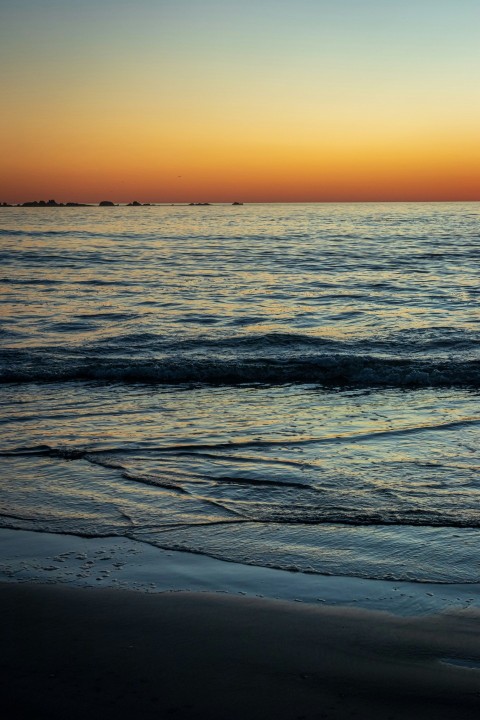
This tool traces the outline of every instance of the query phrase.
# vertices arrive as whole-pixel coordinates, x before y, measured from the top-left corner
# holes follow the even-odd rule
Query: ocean
[[[198,553],[233,562],[324,575],[440,583],[479,582],[480,519],[479,298],[480,203],[383,203],[379,204],[276,204],[83,208],[0,208],[1,308],[0,341],[1,462],[0,527],[90,537],[126,537],[158,547]]]

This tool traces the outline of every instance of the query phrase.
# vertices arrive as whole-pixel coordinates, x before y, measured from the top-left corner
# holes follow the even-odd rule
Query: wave
[[[139,453],[149,455],[153,454],[165,456],[210,458],[216,460],[225,458],[221,451],[227,450],[234,453],[248,449],[271,449],[279,446],[283,448],[289,446],[298,447],[309,445],[354,443],[383,438],[388,438],[428,432],[440,432],[466,428],[480,424],[480,416],[469,416],[455,420],[442,422],[416,424],[387,430],[377,430],[369,432],[347,432],[305,437],[271,439],[267,440],[256,439],[210,442],[182,443],[169,443],[165,445],[131,446],[115,445],[97,450],[79,446],[52,446],[47,444],[20,446],[0,449],[0,457],[31,456],[45,456],[69,460],[86,459],[90,462],[116,469],[124,467],[112,456],[127,456]],[[261,464],[284,465],[304,468],[310,464],[303,459],[299,461],[276,458],[261,457]],[[235,462],[258,463],[260,458],[235,454]],[[291,483],[282,481],[281,486],[305,487],[303,483],[295,482]],[[234,480],[225,476],[223,480]],[[235,482],[248,482],[236,479]],[[438,464],[431,461],[428,465]],[[267,484],[271,485],[272,481],[268,480]],[[248,480],[257,483],[261,481]]]
[[[23,285],[58,285],[65,284],[64,280],[45,278],[15,278],[4,276],[0,278],[0,283],[6,284]]]
[[[57,353],[63,348],[69,356],[78,355],[86,358],[107,353],[115,354],[117,358],[123,355],[131,357],[132,351],[141,348],[152,357],[157,353],[200,359],[207,357],[234,359],[233,355],[249,359],[265,356],[275,359],[292,359],[307,360],[311,358],[330,356],[335,357],[344,356],[406,358],[411,357],[426,358],[435,356],[445,358],[454,354],[476,352],[480,345],[480,336],[478,331],[440,326],[358,337],[354,339],[341,339],[309,333],[281,331],[269,332],[235,332],[223,335],[217,334],[209,335],[205,330],[190,337],[179,337],[142,330],[130,330],[118,333],[118,326],[111,328],[107,336],[84,343],[79,347],[67,339],[63,346],[31,346],[19,359],[28,362],[28,352],[36,357],[52,352]],[[78,317],[99,317],[105,319],[128,319],[139,315],[136,311],[118,314],[113,312],[92,314],[78,313]],[[76,281],[85,284],[113,284],[103,280]],[[232,323],[240,324],[245,320],[258,322],[259,318],[254,315]],[[208,315],[197,315],[194,322],[213,319]],[[12,361],[16,351],[5,349],[5,353],[10,352]],[[48,280],[49,284],[58,280]]]
[[[439,359],[397,358],[358,354],[309,354],[303,357],[299,353],[285,357],[208,357],[187,355],[159,359],[98,356],[66,359],[61,357],[25,353],[13,358],[13,363],[7,355],[0,371],[0,383],[49,383],[87,381],[111,383],[169,385],[208,385],[212,386],[310,384],[338,387],[384,387],[415,388],[438,387],[480,388],[480,359]]]
[[[12,228],[0,228],[0,236],[10,237],[45,238],[49,238],[98,239],[116,240],[123,239],[133,240],[138,239],[149,239],[150,235],[144,235],[137,233],[115,231],[114,233],[110,232],[106,233],[97,231],[76,229],[74,230],[65,229],[57,230],[40,230]]]
[[[211,477],[207,474],[200,476],[190,473],[172,473],[169,466],[164,471],[146,472],[129,467],[123,456],[131,454],[131,447],[97,451],[79,447],[52,447],[48,445],[16,447],[0,453],[1,456],[41,456],[73,461],[82,461],[116,471],[120,477],[136,486],[147,485],[172,494],[179,494],[203,505],[209,505],[221,510],[222,515],[216,522],[223,520],[230,522],[233,515],[238,523],[260,523],[265,526],[316,526],[335,525],[361,528],[374,527],[412,527],[480,529],[480,514],[472,498],[471,505],[460,507],[454,504],[440,508],[434,497],[429,508],[419,504],[393,501],[387,497],[379,503],[377,496],[366,502],[362,491],[359,495],[353,488],[348,494],[304,483],[291,481],[280,474],[277,478],[256,478],[233,474]],[[177,526],[184,529],[198,524],[198,518],[193,522],[186,521],[185,517]],[[228,488],[233,485],[246,488],[246,492],[229,494]],[[172,447],[150,449],[156,453],[170,455]],[[16,518],[10,511],[0,508],[0,518]]]

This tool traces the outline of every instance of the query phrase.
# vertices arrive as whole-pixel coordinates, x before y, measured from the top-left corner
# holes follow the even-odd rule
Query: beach
[[[187,553],[164,551],[133,542],[115,539],[93,539],[5,530],[0,531],[0,611],[2,615],[3,700],[12,717],[91,718],[245,718],[415,718],[476,718],[480,709],[480,594],[476,585],[448,586],[329,577],[238,565]]]
[[[355,203],[186,207],[4,207],[0,212],[2,307],[0,362],[1,442],[0,559],[4,700],[14,718],[266,718],[477,718],[480,708],[479,455],[480,442],[478,332],[478,206],[473,203]]]
[[[0,0],[0,47],[2,83],[0,202],[0,710],[10,720],[480,720],[480,104],[478,99],[480,3],[473,0],[372,2],[319,0],[202,0],[70,1]]]
[[[154,595],[124,591],[72,589],[64,586],[0,585],[0,599],[3,622],[2,701],[12,717],[90,718],[165,717],[188,718],[367,718],[476,718],[480,709],[478,612],[473,610],[424,618],[399,618],[386,613],[329,607],[320,609],[287,602],[239,598],[209,594],[169,593]],[[454,664],[456,660],[465,662],[464,666]]]

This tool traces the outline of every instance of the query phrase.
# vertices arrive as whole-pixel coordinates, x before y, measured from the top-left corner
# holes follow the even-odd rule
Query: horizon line
[[[77,201],[34,200],[9,202],[5,201],[0,202],[0,207],[25,208],[43,207],[47,208],[64,207],[124,207],[183,206],[192,207],[220,205],[232,206],[272,204],[378,204],[386,203],[390,204],[401,203],[429,204],[476,203],[480,202],[480,197],[476,199],[469,198],[463,199],[401,199],[323,200],[260,200],[244,201],[232,200],[190,201],[186,200],[178,201],[99,201],[95,200],[82,202]],[[103,206],[102,203],[109,203]]]

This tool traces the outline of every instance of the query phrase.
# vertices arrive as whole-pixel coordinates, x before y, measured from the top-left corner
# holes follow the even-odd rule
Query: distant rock
[[[30,201],[17,205],[17,207],[89,207],[89,205],[82,203],[73,202],[61,203],[57,202],[53,199],[46,201],[42,200],[38,201]],[[3,203],[4,206],[8,206],[7,203]]]
[[[54,200],[50,200],[47,202],[43,200],[38,201],[32,201],[26,202],[21,205],[23,207],[64,207],[63,203],[58,203]]]
[[[231,204],[234,206],[242,206],[243,204],[243,202],[238,202],[236,201]]]
[[[130,203],[129,202],[127,206],[136,206],[134,207],[142,206],[142,203],[138,202],[139,201],[134,201]]]
[[[2,202],[1,204],[0,202],[0,207],[12,207],[12,205],[8,203],[4,202]]]
[[[111,201],[108,201],[104,200],[99,203],[99,207],[112,207],[116,204]]]
[[[194,202],[190,203],[189,202],[189,206],[210,206],[211,204],[212,203],[204,202],[192,203]]]

